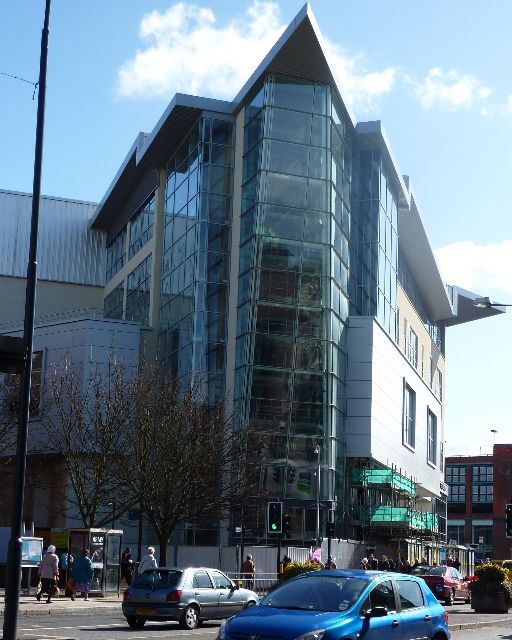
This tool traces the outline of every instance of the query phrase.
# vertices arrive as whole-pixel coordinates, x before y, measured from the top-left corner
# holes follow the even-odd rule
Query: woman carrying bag
[[[42,593],[47,593],[47,603],[51,603],[51,598],[53,591],[57,585],[59,574],[58,564],[59,562],[58,557],[55,553],[56,547],[53,545],[49,545],[45,554],[39,566],[39,576],[41,580],[41,589],[36,596],[37,600],[40,601]]]

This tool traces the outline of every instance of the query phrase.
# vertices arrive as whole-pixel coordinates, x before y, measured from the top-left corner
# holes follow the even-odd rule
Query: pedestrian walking
[[[41,583],[41,587],[36,596],[37,600],[40,601],[43,593],[47,593],[47,603],[51,603],[51,597],[54,590],[57,587],[59,575],[59,559],[55,552],[57,548],[53,545],[49,545],[41,561],[38,571]]]
[[[138,575],[142,574],[144,571],[155,568],[159,565],[158,564],[154,555],[155,553],[155,548],[151,546],[147,547],[147,552],[141,559],[138,569]]]
[[[383,571],[390,571],[390,563],[386,555],[382,555],[379,568]]]
[[[130,547],[126,547],[122,554],[121,559],[121,578],[124,578],[128,586],[131,585],[134,567],[134,563],[132,558],[131,551]]]
[[[368,564],[370,569],[373,570],[379,570],[379,562],[377,558],[375,557],[373,553],[370,553],[368,559]]]
[[[71,600],[75,600],[75,593],[81,593],[84,601],[88,601],[94,573],[93,565],[87,549],[82,549],[81,553],[74,563],[72,573],[75,584],[75,588],[71,594]]]
[[[368,558],[364,557],[361,562],[360,564],[360,568],[363,570],[369,570],[370,567],[369,566]]]
[[[406,574],[410,574],[412,571],[412,567],[408,559],[406,557],[403,561],[402,572]]]
[[[254,585],[255,571],[255,566],[252,555],[248,554],[241,566],[241,576],[245,581],[245,588],[249,589],[253,589]]]

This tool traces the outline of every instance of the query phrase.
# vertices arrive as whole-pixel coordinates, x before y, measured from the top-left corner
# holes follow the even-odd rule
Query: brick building
[[[446,482],[449,488],[447,514],[447,539],[455,541],[459,544],[475,544],[476,557],[489,557],[499,559],[512,558],[512,538],[507,538],[505,531],[505,519],[506,503],[512,503],[512,444],[494,444],[492,454],[469,456],[454,456],[446,458]]]

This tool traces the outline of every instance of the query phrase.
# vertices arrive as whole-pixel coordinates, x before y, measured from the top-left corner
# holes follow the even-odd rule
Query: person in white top
[[[147,548],[147,552],[141,559],[137,572],[140,576],[145,570],[156,568],[158,565],[156,560],[154,556],[155,548],[151,546]]]

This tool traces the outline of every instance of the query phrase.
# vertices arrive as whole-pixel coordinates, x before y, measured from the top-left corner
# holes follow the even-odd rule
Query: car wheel
[[[445,600],[445,606],[452,606],[454,603],[454,590],[452,589],[449,594],[447,598]]]
[[[137,629],[141,629],[145,626],[146,619],[142,617],[132,616],[127,616],[127,622],[130,627],[130,628]]]
[[[186,607],[180,620],[180,627],[182,628],[191,630],[197,628],[199,621],[199,613],[197,609],[193,606],[188,606]]]

